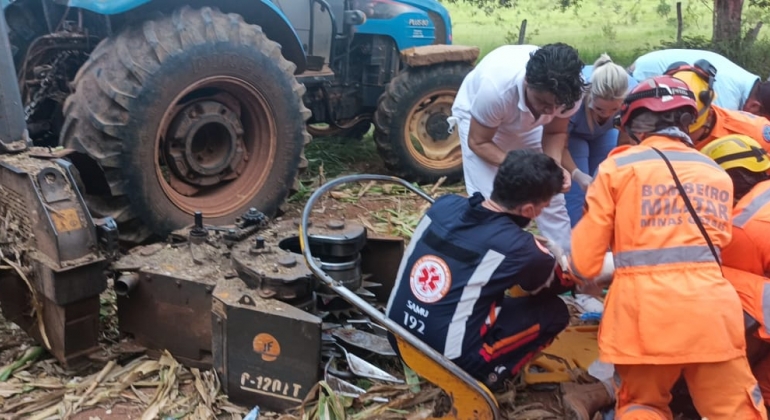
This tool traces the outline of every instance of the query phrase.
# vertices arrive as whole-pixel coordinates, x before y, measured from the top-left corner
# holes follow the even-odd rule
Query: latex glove
[[[592,182],[593,178],[587,174],[576,168],[572,173],[571,176],[574,182],[584,191],[586,191],[591,182]]]

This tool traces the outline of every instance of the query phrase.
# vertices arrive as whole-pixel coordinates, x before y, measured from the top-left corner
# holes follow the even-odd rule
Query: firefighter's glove
[[[580,190],[586,191],[590,183],[592,182],[593,178],[587,174],[576,168],[571,174],[573,181],[582,189]]]

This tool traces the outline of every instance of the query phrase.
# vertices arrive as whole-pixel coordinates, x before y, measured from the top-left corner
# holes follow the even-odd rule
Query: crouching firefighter
[[[748,321],[746,326],[749,359],[766,404],[770,399],[770,279],[770,242],[768,238],[770,231],[770,157],[758,142],[748,136],[738,135],[731,135],[716,140],[705,147],[702,152],[717,162],[733,179],[735,205],[733,213],[733,230],[732,241],[722,250],[722,258],[724,275],[735,287],[741,299]]]
[[[698,413],[710,420],[745,419],[767,419],[765,407],[747,360],[741,301],[733,286],[723,277],[719,262],[719,250],[731,240],[732,180],[714,161],[694,149],[687,130],[698,114],[695,97],[684,82],[670,76],[658,76],[641,82],[626,98],[620,114],[620,127],[639,145],[617,147],[599,167],[596,177],[587,190],[585,215],[574,229],[569,267],[577,282],[594,277],[600,272],[608,246],[612,251],[615,264],[614,276],[606,300],[598,338],[600,360],[616,365],[616,418],[620,420],[639,419],[673,419],[669,404],[673,385],[683,375]]]
[[[446,195],[437,199],[418,224],[400,265],[398,277],[386,309],[386,315],[476,378],[494,392],[504,389],[505,381],[517,373],[536,353],[547,345],[569,324],[568,308],[557,295],[571,290],[575,285],[564,276],[555,256],[524,228],[548,206],[552,197],[561,192],[564,179],[563,170],[547,155],[528,150],[514,150],[507,154],[494,179],[491,197],[486,199],[478,192],[467,198],[457,195]],[[391,344],[398,353],[394,337],[390,336]]]

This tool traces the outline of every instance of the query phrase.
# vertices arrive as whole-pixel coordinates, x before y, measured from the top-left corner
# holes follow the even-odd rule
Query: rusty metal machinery
[[[119,329],[153,354],[166,349],[185,365],[216,369],[224,390],[233,402],[279,411],[298,405],[322,376],[332,357],[342,356],[329,347],[335,344],[327,330],[326,318],[343,319],[357,316],[346,302],[335,297],[329,289],[322,288],[302,257],[298,232],[299,220],[280,220],[269,223],[257,209],[252,209],[229,226],[204,226],[199,213],[190,227],[173,233],[167,242],[138,247],[114,263],[118,301]],[[334,220],[323,220],[311,229],[310,244],[320,257],[319,264],[352,291],[373,303],[385,304],[395,277],[394,272],[403,253],[403,240],[395,238],[378,238],[368,241],[366,230],[362,225]],[[371,292],[367,288],[380,289],[378,279],[389,286],[386,291]],[[385,270],[380,263],[384,259],[393,268]],[[365,275],[363,267],[378,272]]]
[[[34,148],[26,153],[0,156],[0,248],[5,268],[0,271],[0,303],[5,317],[20,326],[44,346],[66,367],[75,367],[86,360],[88,354],[98,349],[100,294],[106,287],[105,270],[109,260],[104,256],[115,252],[117,229],[112,219],[93,220],[76,185],[76,173],[70,163],[60,159],[52,159],[50,153]]]

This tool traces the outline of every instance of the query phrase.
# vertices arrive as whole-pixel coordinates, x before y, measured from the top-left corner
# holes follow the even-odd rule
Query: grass
[[[498,46],[517,42],[519,27],[523,19],[527,19],[525,43],[541,45],[553,42],[565,42],[577,48],[586,64],[593,63],[601,53],[607,52],[618,64],[629,66],[637,56],[652,49],[663,41],[674,41],[676,37],[676,0],[583,0],[581,8],[562,11],[555,6],[558,2],[551,0],[520,0],[515,8],[500,11],[490,16],[463,3],[445,4],[452,17],[454,43],[480,46],[482,56]],[[710,37],[712,29],[712,2],[704,0],[682,0],[683,26],[683,35],[690,37],[702,36]],[[768,10],[756,10],[746,5],[744,11],[745,25],[751,25],[768,14]],[[760,38],[767,38],[767,29],[760,34]]]

